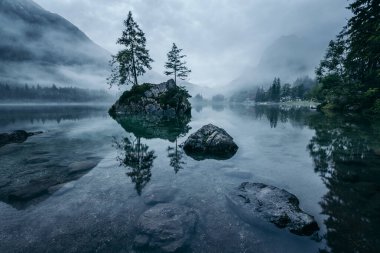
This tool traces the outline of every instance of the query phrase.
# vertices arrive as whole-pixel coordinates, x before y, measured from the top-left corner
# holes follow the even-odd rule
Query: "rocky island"
[[[146,83],[139,85],[134,85],[129,91],[125,91],[114,105],[109,110],[110,115],[115,118],[128,115],[147,115],[155,117],[173,117],[181,115],[191,115],[191,105],[188,99],[191,97],[185,89],[176,85],[174,80],[171,79],[166,82],[155,84]]]

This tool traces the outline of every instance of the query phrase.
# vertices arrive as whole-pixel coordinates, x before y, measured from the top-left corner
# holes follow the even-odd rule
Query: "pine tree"
[[[255,101],[256,102],[264,102],[265,100],[265,92],[263,88],[261,87],[259,87],[256,92]]]
[[[269,98],[270,100],[275,102],[279,102],[281,93],[281,88],[280,79],[278,78],[274,78],[274,80],[271,86],[268,91]]]
[[[380,10],[380,0],[355,0],[347,7],[352,11],[353,15],[338,36],[335,41],[331,41],[325,56],[316,71],[318,80],[321,84],[318,96],[323,98],[323,102],[330,104],[332,108],[343,110],[363,110],[370,109],[374,112],[376,111],[380,113]]]
[[[112,60],[110,62],[112,68],[112,72],[110,77],[108,78],[108,82],[111,86],[115,84],[120,85],[129,84],[138,85],[137,77],[143,75],[146,71],[146,69],[151,69],[150,63],[154,61],[149,57],[149,50],[146,49],[146,40],[144,32],[140,29],[137,23],[133,20],[132,13],[129,11],[128,18],[124,21],[125,29],[123,32],[121,37],[117,40],[117,44],[123,45],[125,48],[117,53],[118,54],[112,56]]]
[[[344,39],[348,47],[346,62],[346,67],[352,77],[363,82],[367,82],[369,86],[378,86],[378,82],[380,81],[380,0],[357,0],[349,5],[348,9],[350,9],[354,15],[349,20],[347,25],[340,34],[340,37]]]
[[[190,71],[186,66],[186,62],[181,60],[187,55],[182,55],[180,54],[182,50],[177,47],[175,43],[173,43],[171,51],[167,54],[168,60],[165,64],[165,68],[169,71],[165,71],[164,74],[170,76],[170,75],[174,75],[175,84],[178,77],[182,80],[185,80],[189,73],[191,73],[191,69]]]
[[[288,99],[291,95],[291,87],[289,83],[285,83],[282,87],[281,92],[281,97],[286,98]]]

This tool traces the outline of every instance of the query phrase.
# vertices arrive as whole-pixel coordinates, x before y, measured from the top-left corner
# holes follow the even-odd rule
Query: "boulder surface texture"
[[[204,126],[200,129],[194,133],[190,135],[183,145],[183,149],[185,150],[186,154],[192,157],[197,160],[207,159],[208,158],[223,159],[227,159],[232,157],[237,151],[238,147],[231,136],[223,129],[218,127],[210,124]]]
[[[185,89],[176,85],[174,81],[171,79],[166,82],[158,84],[153,84],[145,83],[140,85],[136,85],[131,88],[131,90],[124,92],[119,99],[110,109],[110,114],[115,117],[125,115],[139,114],[148,115],[152,115],[157,117],[164,116],[174,116],[178,115],[191,114],[191,105],[187,98],[191,97]]]
[[[244,182],[237,188],[227,194],[227,200],[234,211],[244,220],[249,223],[254,223],[257,218],[271,222],[280,228],[287,228],[292,233],[299,235],[310,235],[319,229],[318,225],[312,216],[306,213],[299,208],[299,201],[296,196],[282,189],[260,183],[256,183]]]

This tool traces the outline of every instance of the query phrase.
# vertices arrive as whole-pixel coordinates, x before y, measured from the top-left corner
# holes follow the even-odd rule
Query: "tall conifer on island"
[[[181,60],[187,55],[182,55],[180,54],[182,50],[177,47],[175,43],[173,43],[171,51],[167,54],[168,60],[165,64],[165,69],[169,69],[163,73],[168,76],[173,75],[174,75],[175,84],[178,77],[182,80],[185,80],[191,72],[186,66],[186,62]]]
[[[127,18],[124,22],[125,28],[121,37],[117,40],[117,44],[123,45],[125,47],[115,55],[112,56],[112,60],[110,62],[112,69],[111,75],[108,79],[108,82],[111,86],[115,84],[120,85],[124,85],[133,84],[133,86],[138,85],[137,77],[143,75],[146,71],[146,69],[151,69],[150,62],[153,62],[149,55],[149,50],[146,49],[146,40],[144,32],[140,29],[138,25],[134,20],[130,11]]]

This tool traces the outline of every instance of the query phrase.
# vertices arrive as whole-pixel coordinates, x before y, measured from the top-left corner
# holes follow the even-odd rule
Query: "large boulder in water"
[[[233,210],[246,222],[256,224],[256,219],[263,219],[272,223],[281,228],[287,228],[292,233],[299,235],[310,235],[319,229],[318,225],[312,216],[302,211],[299,207],[299,201],[296,196],[282,189],[260,183],[254,183],[244,182],[237,188],[230,192],[227,196],[228,201]]]
[[[192,157],[197,160],[208,159],[206,158],[223,159],[228,159],[232,157],[236,152],[238,147],[233,140],[233,138],[223,129],[210,124],[204,126],[200,129],[194,133],[190,135],[183,145],[183,149],[185,150],[186,154]]]
[[[153,207],[142,214],[138,220],[137,229],[137,234],[135,238],[135,247],[145,251],[164,252],[178,252],[184,249],[188,244],[194,231],[198,217],[196,212],[192,209],[187,207],[175,204],[158,204]]]
[[[114,117],[139,114],[161,116],[173,116],[186,114],[191,115],[191,105],[187,98],[191,97],[185,89],[176,85],[173,79],[171,79],[166,82],[158,84],[152,84],[146,83],[134,86],[128,91],[124,92],[116,103],[111,107],[109,112]]]

